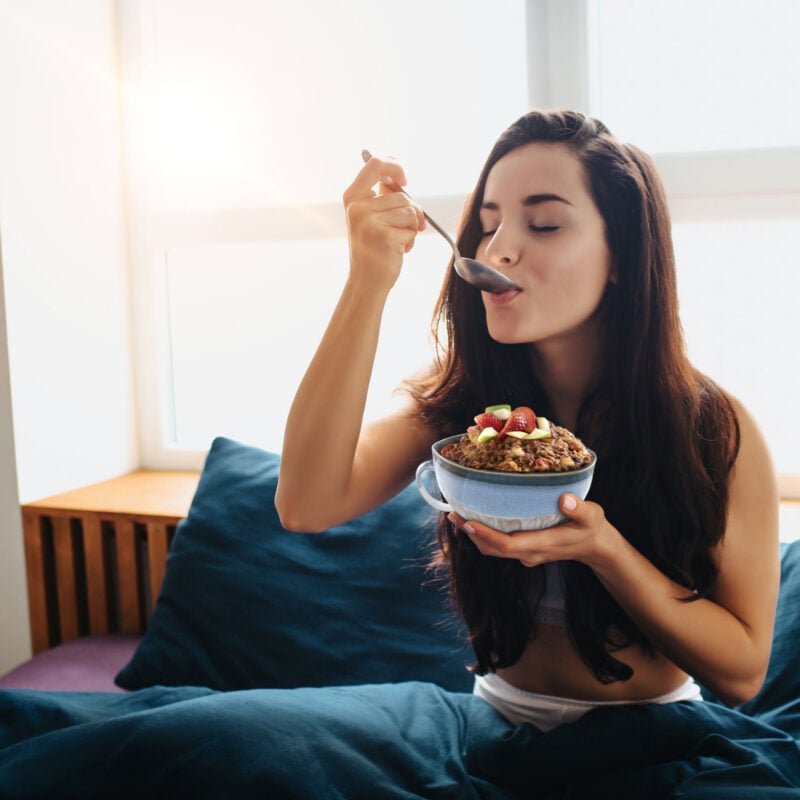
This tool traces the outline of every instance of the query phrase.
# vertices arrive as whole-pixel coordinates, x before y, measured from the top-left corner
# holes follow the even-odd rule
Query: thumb
[[[574,494],[566,493],[561,496],[559,505],[563,513],[570,519],[576,519],[580,518],[584,502]]]

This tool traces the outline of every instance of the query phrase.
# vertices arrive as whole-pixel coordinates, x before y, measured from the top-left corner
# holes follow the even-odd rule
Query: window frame
[[[154,214],[147,204],[154,176],[148,174],[142,144],[144,132],[143,111],[136,98],[136,86],[145,86],[154,79],[157,57],[155,24],[156,0],[116,4],[121,80],[123,88],[122,110],[127,181],[126,202],[130,229],[129,250],[134,328],[134,359],[137,389],[140,459],[144,466],[163,469],[198,469],[207,451],[187,450],[170,443],[174,417],[170,375],[169,310],[167,301],[165,252],[174,245],[346,236],[342,205],[329,203],[306,206],[287,206],[198,214]],[[757,149],[653,154],[663,178],[673,222],[800,219],[800,146]],[[526,0],[528,107],[570,107],[597,114],[599,52],[595,34],[599,0]],[[466,197],[461,195],[418,198],[435,218],[457,220]],[[800,474],[779,475],[779,489],[783,499],[800,498]]]

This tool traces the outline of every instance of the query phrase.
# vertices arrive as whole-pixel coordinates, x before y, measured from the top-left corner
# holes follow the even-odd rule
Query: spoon
[[[423,210],[424,217],[427,221],[448,243],[452,249],[454,256],[454,268],[459,277],[482,291],[499,294],[510,290],[519,291],[519,287],[498,271],[476,260],[463,257],[449,234]],[[413,199],[400,185],[390,178],[384,177],[379,180],[394,191],[404,193],[409,199]],[[365,163],[372,157],[368,150],[362,150],[362,157]]]

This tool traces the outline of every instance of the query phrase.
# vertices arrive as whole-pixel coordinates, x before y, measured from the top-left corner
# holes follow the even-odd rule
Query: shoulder
[[[778,505],[777,481],[768,445],[757,418],[738,397],[723,389],[709,379],[704,378],[702,424],[701,434],[706,443],[706,455],[710,458],[711,450],[716,450],[718,459],[724,451],[724,461],[715,459],[712,469],[712,478],[726,486],[725,493],[727,497],[726,521],[720,554],[738,554],[745,564],[748,558],[760,558],[755,551],[768,552],[777,547]]]
[[[738,437],[739,445],[731,476],[731,503],[754,505],[765,510],[774,508],[776,516],[778,500],[777,482],[768,445],[757,419],[738,398],[728,395],[738,424]]]
[[[738,423],[740,445],[730,474],[727,521],[724,536],[718,548],[719,576],[712,596],[754,630],[771,633],[771,623],[780,575],[780,564],[778,552],[778,500],[777,483],[767,443],[755,417],[738,398],[728,395]]]
[[[735,469],[740,472],[744,470],[748,472],[752,470],[763,474],[765,478],[774,477],[772,462],[767,442],[759,423],[757,419],[750,411],[741,400],[734,396],[726,393],[727,398],[733,411],[737,425],[738,450],[734,465]]]
[[[722,546],[723,562],[740,562],[743,569],[753,569],[759,564],[764,568],[775,560],[773,556],[777,553],[779,505],[777,481],[768,445],[756,418],[738,398],[727,394],[737,420],[739,446],[729,479],[727,524]]]

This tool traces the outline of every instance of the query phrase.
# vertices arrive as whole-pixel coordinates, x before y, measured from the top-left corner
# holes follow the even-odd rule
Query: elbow
[[[306,518],[302,515],[295,514],[290,511],[281,511],[276,507],[281,525],[286,531],[296,533],[320,533],[328,529],[326,527]]]
[[[703,675],[696,675],[698,681],[710,690],[718,701],[731,708],[735,708],[751,701],[760,693],[767,676],[771,652],[772,637],[765,637],[753,642],[749,648],[742,646],[736,648],[736,657],[731,652],[727,665],[718,663],[716,669],[712,669],[710,675],[704,670]]]
[[[720,701],[728,707],[738,707],[752,700],[761,691],[766,675],[766,668],[755,675],[741,678],[732,681],[728,681],[717,687],[710,687]]]
[[[275,506],[281,525],[286,531],[300,533],[320,533],[327,530],[327,526],[319,520],[314,518],[308,507],[304,507],[302,503],[293,503],[289,501],[278,491],[275,498]]]

